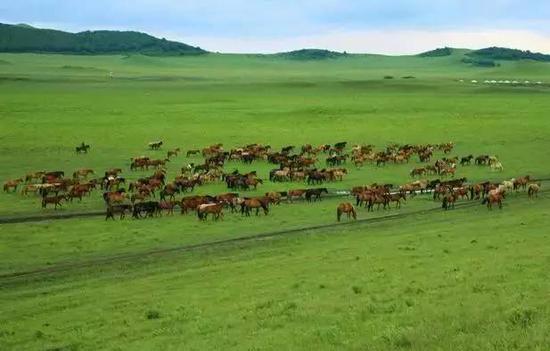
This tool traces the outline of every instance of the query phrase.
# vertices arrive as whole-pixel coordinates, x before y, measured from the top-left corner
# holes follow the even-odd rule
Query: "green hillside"
[[[77,33],[72,33],[47,29],[39,29],[26,25],[16,25],[0,24],[0,52],[12,52],[59,53],[86,54],[106,54],[129,53],[139,53],[147,55],[185,55],[206,53],[202,49],[177,42],[156,38],[147,34],[133,31],[88,31]]]
[[[323,49],[301,49],[299,50],[295,50],[293,51],[276,54],[277,56],[290,59],[301,60],[320,60],[337,58],[346,56],[346,53],[337,52]]]
[[[524,51],[516,49],[505,48],[499,47],[491,47],[473,51],[466,54],[469,56],[486,59],[495,60],[508,60],[513,61],[525,59],[546,62],[550,62],[550,55],[540,53],[536,53],[529,51]]]

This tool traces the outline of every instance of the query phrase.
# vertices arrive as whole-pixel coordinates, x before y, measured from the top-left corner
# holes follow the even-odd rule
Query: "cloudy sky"
[[[443,46],[478,48],[490,46],[506,46],[550,53],[550,0],[544,0],[332,0],[142,0],[16,0],[0,2],[0,23],[27,23],[35,26],[74,31],[101,29],[136,30],[202,47],[210,51],[231,52],[277,52],[303,48],[325,48],[340,51],[397,54],[415,53]]]

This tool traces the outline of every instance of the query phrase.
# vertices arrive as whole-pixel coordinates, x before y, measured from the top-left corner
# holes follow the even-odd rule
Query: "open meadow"
[[[153,169],[130,171],[131,158],[142,156],[164,160],[167,150],[182,149],[166,166],[166,178],[172,180],[188,163],[202,164],[203,155],[186,156],[186,151],[221,143],[226,150],[257,143],[278,151],[284,146],[321,145],[347,141],[347,146],[372,144],[379,151],[391,144],[414,145],[454,143],[450,154],[435,150],[433,158],[493,155],[502,163],[502,171],[476,165],[457,165],[455,176],[424,175],[428,180],[467,178],[468,185],[529,175],[543,185],[538,197],[528,198],[525,190],[508,192],[502,209],[489,210],[478,200],[459,199],[455,210],[443,211],[430,194],[410,197],[398,208],[370,211],[357,207],[357,220],[335,221],[338,203],[356,200],[351,196],[331,196],[316,202],[270,204],[268,215],[246,216],[226,210],[223,220],[200,222],[194,212],[141,219],[106,220],[104,215],[56,220],[49,216],[105,211],[101,189],[82,199],[43,209],[38,194],[21,194],[21,190],[0,193],[0,350],[92,350],[103,349],[270,350],[305,349],[340,350],[546,350],[550,348],[548,293],[550,197],[545,190],[550,186],[550,63],[505,60],[495,67],[475,67],[462,63],[462,50],[445,57],[350,55],[336,59],[304,61],[269,55],[210,54],[190,57],[103,56],[0,54],[0,178],[2,182],[38,171],[64,171],[69,177],[76,169],[91,168],[99,178],[106,169],[121,168],[127,184],[152,173]],[[259,196],[269,192],[325,186],[331,195],[371,183],[401,185],[420,179],[409,176],[412,169],[426,166],[415,154],[408,162],[379,164],[368,162],[358,168],[348,159],[344,179],[310,185],[303,181],[270,182],[269,172],[278,166],[259,158],[248,165],[239,160],[226,160],[223,171],[255,172],[263,182],[255,189],[237,191],[243,196]],[[218,179],[176,197],[229,193],[225,182]],[[484,84],[492,79],[534,82],[529,84]],[[318,153],[315,167],[325,168],[328,154]],[[74,153],[81,141],[91,146],[89,153]],[[148,142],[163,140],[160,150],[150,150]]]

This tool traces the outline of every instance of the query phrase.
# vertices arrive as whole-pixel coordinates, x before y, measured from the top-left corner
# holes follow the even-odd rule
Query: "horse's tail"
[[[340,222],[340,220],[342,212],[340,208],[337,208],[337,221]]]
[[[357,218],[356,213],[355,207],[354,209],[352,206],[351,212],[354,219],[355,219]]]
[[[444,197],[442,203],[442,208],[445,209],[447,208],[448,202],[447,197]]]

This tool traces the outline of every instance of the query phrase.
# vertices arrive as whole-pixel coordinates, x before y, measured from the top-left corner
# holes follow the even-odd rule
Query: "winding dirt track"
[[[137,252],[93,258],[88,260],[63,263],[40,267],[25,271],[20,271],[0,274],[0,286],[15,279],[28,277],[37,278],[45,277],[51,274],[58,273],[95,266],[102,265],[124,261],[131,261],[146,258],[151,256],[192,251],[228,245],[238,243],[262,240],[292,235],[313,231],[317,231],[344,226],[357,226],[381,222],[391,221],[413,216],[425,215],[435,212],[442,212],[440,204],[438,202],[436,206],[432,208],[405,213],[394,214],[380,217],[361,219],[354,221],[311,226],[278,231],[273,231],[249,235],[245,235],[234,238],[196,244],[173,247],[169,248],[148,250]],[[94,212],[67,214],[61,217],[57,216],[48,219],[68,218],[104,215],[103,211],[99,212]],[[479,201],[470,201],[468,202],[458,203],[455,210],[471,208],[480,205]],[[20,217],[26,222],[35,220],[36,217]],[[537,179],[544,182],[550,181],[550,178]],[[330,197],[349,196],[344,194],[339,195],[334,194]],[[550,189],[545,190],[541,190],[541,194],[550,190]]]
[[[215,247],[237,243],[267,239],[298,234],[305,232],[324,230],[332,228],[347,226],[355,226],[388,221],[396,220],[408,217],[428,214],[434,212],[442,212],[441,207],[438,202],[436,207],[407,213],[395,214],[374,218],[360,219],[353,221],[297,228],[285,230],[267,232],[250,235],[246,235],[234,238],[196,244],[172,247],[172,248],[149,250],[138,252],[94,258],[89,260],[57,264],[38,268],[26,271],[13,272],[0,275],[0,283],[15,278],[30,276],[38,277],[60,272],[123,261],[130,261],[156,255],[163,255],[178,252],[185,252]],[[480,206],[478,201],[457,204],[455,210],[469,208],[476,206]]]

